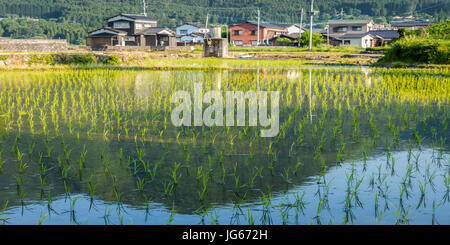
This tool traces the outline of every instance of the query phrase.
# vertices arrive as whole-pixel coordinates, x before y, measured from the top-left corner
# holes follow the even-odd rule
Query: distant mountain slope
[[[211,23],[234,23],[248,19],[256,19],[256,8],[260,6],[262,19],[268,21],[284,23],[300,22],[300,12],[303,7],[306,14],[311,0],[178,0],[147,0],[147,13],[159,19],[162,25],[173,27],[181,22],[190,21],[204,21],[207,12],[211,14]],[[47,19],[53,18],[63,20],[75,21],[91,27],[97,27],[102,24],[105,17],[121,12],[138,13],[142,12],[142,0],[13,0],[0,0],[0,17],[12,14]],[[350,15],[389,16],[419,14],[428,14],[438,18],[444,18],[450,16],[450,0],[337,0],[333,1],[327,0],[315,0],[315,6],[320,12],[318,18],[327,19],[340,14],[342,8],[344,14]]]

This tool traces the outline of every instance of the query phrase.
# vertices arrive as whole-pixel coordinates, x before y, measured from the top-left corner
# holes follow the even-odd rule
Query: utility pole
[[[257,13],[258,11],[258,15],[257,28],[257,46],[259,46],[260,42],[260,10],[258,7]]]
[[[226,36],[227,44],[229,44],[229,33],[228,35],[229,29],[228,24],[225,25],[226,29]]]
[[[207,35],[206,29],[207,31],[208,22],[209,14],[207,14],[206,19],[205,27],[204,40],[206,37],[206,33]]]
[[[310,31],[309,35],[310,33],[309,40],[309,51],[312,51],[312,45],[313,29],[313,19],[314,13],[313,6],[314,0],[311,1],[310,18]]]
[[[300,26],[299,33],[299,38],[302,34],[303,20],[303,7],[301,10]],[[298,45],[300,48],[300,42],[299,40]]]
[[[301,10],[300,26],[301,28],[303,25],[303,7]]]
[[[143,0],[143,15],[146,16],[147,16],[146,8],[146,4],[145,0]]]
[[[330,44],[329,41],[329,25],[327,25],[327,44],[329,45]]]

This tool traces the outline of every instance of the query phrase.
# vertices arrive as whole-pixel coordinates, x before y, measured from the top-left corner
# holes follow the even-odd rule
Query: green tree
[[[319,33],[313,33],[312,38],[312,44],[314,47],[318,46],[318,45],[326,42],[326,40],[324,40],[323,35]],[[309,35],[310,37],[309,31],[305,31],[298,39],[300,46],[304,47],[309,45]]]

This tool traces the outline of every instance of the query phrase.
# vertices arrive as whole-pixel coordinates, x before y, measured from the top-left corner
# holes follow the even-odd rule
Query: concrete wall
[[[371,47],[372,45],[372,40],[374,39],[369,36],[364,36],[366,37],[351,39],[346,39],[342,40],[342,44],[345,45],[345,41],[350,41],[350,44],[346,44],[346,45],[355,46],[359,46],[363,48]]]
[[[41,52],[60,51],[64,51],[68,50],[68,44],[66,40],[61,40],[39,39],[18,39],[0,38],[0,51],[9,52],[7,51],[16,52]]]

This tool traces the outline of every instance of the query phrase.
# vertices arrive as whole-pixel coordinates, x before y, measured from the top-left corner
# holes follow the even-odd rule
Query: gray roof
[[[299,27],[299,25],[297,24],[277,24],[281,27],[286,28],[293,26],[295,26]]]
[[[343,35],[339,37],[339,39],[352,38],[361,38],[365,36],[370,35],[374,36],[374,35],[367,32],[365,33],[348,33]]]
[[[158,21],[155,19],[144,15],[138,14],[128,14],[122,13],[108,18],[106,19],[110,19],[118,16],[122,16],[130,18],[135,20],[139,20],[154,21]]]
[[[391,21],[390,24],[395,27],[404,27],[421,26],[428,26],[434,23],[430,22],[424,21]]]
[[[373,30],[368,32],[368,33],[374,35],[374,36],[378,36],[384,39],[388,39],[399,38],[399,34],[397,30]]]
[[[326,23],[334,25],[339,24],[345,25],[360,24],[367,24],[372,21],[371,19],[367,19],[353,20],[349,20],[340,19],[336,20],[330,20]]]
[[[205,25],[200,23],[189,22],[182,25],[190,25],[198,28],[202,28],[206,26]]]
[[[122,33],[126,34],[127,32],[120,30],[115,29],[110,27],[104,27],[97,29],[87,33],[89,34],[87,35],[91,35],[91,33],[98,31],[103,29],[106,30],[114,32],[118,34]]]
[[[160,32],[165,30],[169,32],[173,35],[175,35],[173,31],[168,28],[162,27],[151,27],[137,33],[135,34],[140,35],[155,35]]]
[[[281,29],[285,29],[285,28],[279,25],[272,24],[264,22],[260,22],[260,27],[265,28],[272,28]],[[255,21],[246,21],[248,22],[244,22],[239,24],[235,24],[234,26],[239,25],[245,23],[249,23],[253,25],[257,25],[258,23]]]

